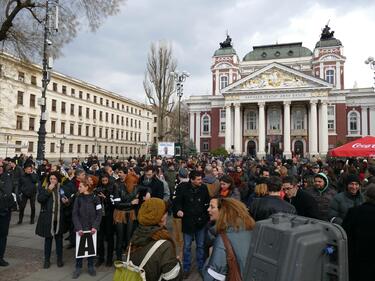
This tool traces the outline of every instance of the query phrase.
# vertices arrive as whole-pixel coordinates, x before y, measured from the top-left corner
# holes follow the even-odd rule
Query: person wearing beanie
[[[167,217],[167,208],[166,204],[162,199],[156,198],[150,198],[143,203],[138,213],[138,219],[139,225],[132,236],[130,246],[130,259],[134,265],[139,266],[148,252],[158,240],[165,240],[150,258],[143,268],[145,270],[146,280],[150,281],[165,280],[177,281],[182,279],[182,271],[180,263],[176,257],[175,250],[175,244],[166,227]]]
[[[338,224],[342,225],[341,224],[347,213],[350,208],[361,205],[363,203],[364,199],[360,189],[360,180],[358,175],[354,174],[349,174],[346,179],[346,191],[336,194],[332,201],[331,201],[329,214],[330,216],[330,222]]]
[[[330,217],[329,213],[331,201],[333,200],[333,198],[337,193],[335,190],[329,187],[329,181],[327,177],[324,173],[318,173],[314,175],[314,188],[308,189],[307,192],[314,197],[318,205],[319,213],[318,219],[326,221],[329,221]]]
[[[346,216],[343,221],[342,226],[346,232],[348,239],[348,253],[349,275],[349,281],[355,281],[360,280],[366,281],[375,280],[375,266],[374,268],[373,263],[375,248],[375,241],[373,237],[375,237],[375,184],[369,184],[366,192],[364,195],[365,202],[361,205],[349,209]]]

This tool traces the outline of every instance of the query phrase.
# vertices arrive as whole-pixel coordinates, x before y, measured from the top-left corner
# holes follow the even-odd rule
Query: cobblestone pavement
[[[11,266],[5,267],[0,267],[0,281],[61,281],[72,280],[71,275],[74,269],[75,255],[74,249],[66,250],[67,241],[64,241],[64,267],[60,268],[56,267],[56,258],[53,251],[51,258],[51,267],[48,269],[43,269],[43,258],[44,240],[35,234],[35,230],[36,224],[33,225],[29,224],[29,203],[26,208],[24,221],[22,225],[17,225],[18,217],[18,212],[13,212],[11,224],[9,232],[7,249],[5,255],[5,260],[9,262]],[[109,281],[113,280],[114,269],[102,266],[97,269],[97,277],[88,276],[84,262],[83,272],[78,280],[86,281],[87,280],[94,281],[98,280],[105,281]],[[194,269],[186,281],[199,281],[202,279]],[[39,212],[39,204],[37,204],[37,215]]]

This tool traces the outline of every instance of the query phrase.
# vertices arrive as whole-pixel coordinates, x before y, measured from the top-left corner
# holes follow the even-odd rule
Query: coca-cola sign
[[[375,144],[368,144],[356,143],[352,145],[352,148],[361,149],[366,149],[370,148],[375,149]]]

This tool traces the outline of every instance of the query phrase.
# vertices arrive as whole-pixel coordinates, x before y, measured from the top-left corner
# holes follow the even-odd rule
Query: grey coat
[[[330,214],[330,221],[334,223],[339,224],[341,225],[349,209],[353,207],[361,205],[364,201],[363,195],[359,192],[355,195],[354,196],[350,194],[347,192],[343,192],[336,194],[336,195],[331,202],[330,207],[329,216]]]
[[[228,271],[225,246],[222,239],[220,235],[218,235],[215,240],[212,253],[205,266],[203,270],[203,281],[225,280]],[[244,231],[235,232],[231,230],[228,230],[227,233],[228,238],[232,245],[233,250],[240,268],[241,274],[242,275],[244,271],[250,245],[252,235],[251,231]]]

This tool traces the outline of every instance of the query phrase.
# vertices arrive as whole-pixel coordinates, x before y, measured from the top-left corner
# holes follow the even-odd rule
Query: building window
[[[70,115],[74,116],[74,104],[71,104],[70,109]]]
[[[15,152],[21,152],[22,142],[20,141],[16,141],[15,144]]]
[[[113,146],[110,146],[110,153],[113,154]]]
[[[117,115],[116,118],[116,124],[119,125],[119,115]]]
[[[280,110],[276,109],[270,109],[268,112],[268,129],[271,130],[280,130],[281,128],[280,119],[281,121],[281,114]]]
[[[124,117],[122,115],[121,120],[121,125],[124,126]]]
[[[93,126],[93,137],[96,137],[96,128],[97,127]]]
[[[87,145],[85,145],[85,153],[88,154],[88,152],[89,148],[88,150],[89,146]]]
[[[102,151],[101,146],[100,144],[98,147],[98,154],[99,154],[103,153],[100,151]]]
[[[32,74],[31,79],[31,84],[33,85],[37,85],[37,80],[36,76],[33,76]]]
[[[221,75],[220,78],[220,89],[222,89],[228,86],[228,76],[226,75]]]
[[[31,153],[34,151],[34,142],[29,142],[28,145],[28,152]]]
[[[78,106],[78,116],[81,117],[82,117],[82,106]]]
[[[115,149],[116,153],[117,155],[118,153],[118,147],[117,145]]]
[[[36,96],[34,94],[30,94],[30,100],[29,104],[30,108],[35,108],[35,102]]]
[[[51,110],[52,112],[56,112],[57,110],[57,105],[56,107],[57,101],[54,99],[52,99],[51,104]]]
[[[360,117],[359,112],[355,111],[350,111],[348,115],[348,134],[351,135],[359,135],[360,131]]]
[[[210,133],[210,116],[208,114],[204,114],[206,115],[203,115],[202,120],[202,134],[205,135],[209,135]]]
[[[129,126],[129,120],[127,116],[126,119],[126,126]]]
[[[86,137],[90,136],[89,135],[89,126],[86,126]]]
[[[99,138],[102,138],[102,130],[103,132],[102,128],[99,128]]]
[[[208,141],[204,141],[202,146],[202,150],[206,152],[209,151],[209,142]]]
[[[111,138],[113,141],[114,137],[114,130],[112,128],[111,133]]]
[[[106,102],[106,106],[109,107],[109,100],[107,98]]]
[[[67,94],[67,88],[64,84],[62,87],[62,92],[63,94]]]
[[[55,153],[55,143],[50,143],[50,153]]]
[[[92,145],[92,153],[95,153],[95,145]]]
[[[293,130],[304,130],[305,128],[305,111],[300,108],[299,108],[294,111],[293,112]]]
[[[226,120],[226,113],[225,109],[220,109],[220,133],[224,133],[225,131],[226,125],[225,120],[226,122],[225,118]]]
[[[114,114],[111,114],[111,123],[114,124]]]
[[[329,106],[327,107],[328,123],[328,129],[329,131],[334,132],[335,130],[335,106],[333,105],[334,106]]]
[[[65,148],[64,150],[65,147],[65,144],[60,142],[60,153],[64,153]]]
[[[75,89],[73,88],[71,88],[71,96],[74,97],[75,97]]]
[[[56,131],[56,121],[52,120],[51,123],[51,133],[55,133]]]
[[[90,94],[88,92],[86,95],[86,98],[89,102],[90,100]]]
[[[81,91],[79,91],[79,99],[82,99],[83,97],[83,92]]]
[[[78,125],[78,136],[81,136],[82,134],[82,125]]]
[[[126,141],[128,141],[128,135],[129,137],[128,132],[127,133],[126,131],[125,136]]]
[[[65,102],[61,102],[61,113],[64,114],[66,113],[66,103]]]
[[[89,119],[90,117],[90,109],[88,108],[86,108],[86,118]]]
[[[29,118],[29,131],[34,131],[35,129],[35,118]]]
[[[108,136],[109,130],[107,127],[105,130],[105,138],[108,139]]]
[[[81,153],[81,144],[77,144],[77,153]]]
[[[106,111],[105,118],[105,122],[108,122],[109,113],[107,112]]]
[[[248,111],[246,115],[246,129],[249,130],[256,130],[257,128],[257,115],[255,111]]]
[[[130,122],[130,127],[133,127],[133,119],[131,117]]]
[[[73,144],[69,144],[69,153],[73,153]]]
[[[18,81],[24,82],[25,78],[25,73],[23,72],[18,72]]]
[[[328,69],[327,71],[326,69],[325,75],[326,73],[326,78],[325,78],[328,83],[333,84],[335,83],[335,71],[332,69]]]
[[[115,108],[115,104],[113,100],[112,103],[112,108]]]
[[[70,135],[74,135],[74,123],[70,123]]]
[[[108,147],[106,145],[104,148],[104,153],[107,154],[108,152]]]
[[[65,122],[61,122],[61,126],[60,131],[61,134],[65,134]]]
[[[96,103],[97,103],[97,96],[93,96],[93,102]]]
[[[93,119],[96,120],[96,110],[93,110]]]
[[[103,119],[103,113],[101,110],[99,113],[99,120],[102,121]]]
[[[100,105],[103,105],[103,98],[100,98]]]
[[[16,123],[16,129],[18,130],[22,130],[23,126],[23,117],[21,116],[17,116]]]
[[[57,92],[58,85],[56,84],[58,83],[53,82],[52,86],[53,84],[53,91]]]
[[[23,97],[24,93],[25,92],[19,91],[17,93],[17,105],[23,105]]]

